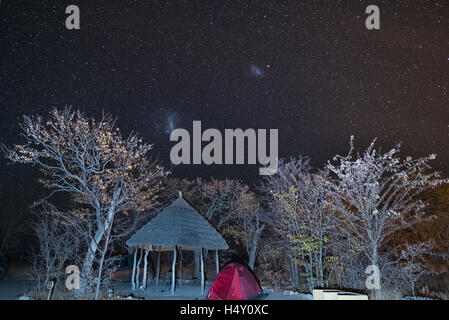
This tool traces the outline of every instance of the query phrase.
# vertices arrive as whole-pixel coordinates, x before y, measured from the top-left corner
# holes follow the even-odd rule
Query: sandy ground
[[[175,295],[171,295],[170,289],[163,286],[151,287],[144,290],[138,290],[132,291],[130,282],[119,282],[114,284],[114,296],[127,296],[132,294],[136,297],[140,297],[146,300],[204,300],[210,285],[209,283],[206,287],[205,293],[201,294],[199,286],[183,285],[178,286],[176,290]],[[16,300],[23,296],[25,292],[33,287],[33,280],[0,280],[0,300]],[[266,300],[305,300],[312,299],[312,295],[306,295],[302,294],[298,295],[286,295],[277,293],[267,295]]]
[[[33,281],[31,280],[0,280],[0,300],[16,300],[21,296],[28,290],[33,287]]]
[[[200,287],[196,286],[182,285],[178,286],[176,290],[175,295],[171,295],[170,289],[163,286],[151,287],[146,289],[145,291],[140,289],[138,290],[132,291],[130,282],[119,282],[114,285],[114,294],[124,296],[132,294],[135,296],[141,297],[147,300],[204,300],[205,296],[209,289],[210,284],[206,285],[205,293],[201,295]],[[308,300],[313,299],[311,295],[302,294],[298,295],[286,295],[279,293],[268,294],[265,300]]]
[[[165,280],[161,280],[160,284],[164,284],[156,287],[152,286],[144,290],[138,290],[132,291],[130,282],[114,282],[114,296],[126,296],[133,294],[134,296],[143,298],[146,300],[204,300],[212,282],[207,280],[204,294],[201,294],[200,285],[194,285],[186,281],[179,285],[176,290],[175,295],[171,295],[170,287],[165,287]],[[0,300],[15,300],[20,298],[27,291],[33,287],[32,273],[30,267],[22,263],[14,263],[10,268],[5,279],[0,280]],[[264,300],[305,300],[312,299],[312,296],[303,294],[297,295],[285,295],[281,293],[271,293]]]

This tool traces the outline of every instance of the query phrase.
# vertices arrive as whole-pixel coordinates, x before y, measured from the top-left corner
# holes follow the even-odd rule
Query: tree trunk
[[[313,293],[314,286],[313,273],[313,257],[312,252],[309,252],[309,283],[310,293]]]
[[[94,239],[91,240],[83,263],[81,275],[80,280],[80,285],[79,289],[75,290],[75,297],[80,297],[84,296],[86,292],[88,279],[91,277],[93,264],[95,257],[96,251],[97,253],[98,244],[101,240],[104,234],[104,229],[101,229],[96,232]]]
[[[256,246],[253,246],[250,251],[249,256],[249,260],[248,265],[253,271],[255,262],[256,254]]]
[[[256,255],[258,244],[260,234],[259,231],[257,231],[252,240],[251,248],[249,252],[249,260],[248,264],[251,269],[255,269],[254,268],[256,257]]]
[[[319,285],[322,289],[324,286],[324,279],[323,260],[323,252],[322,243],[320,244],[318,262],[317,261],[318,268],[317,279],[318,277],[318,287]]]
[[[322,287],[318,284],[319,282],[319,269],[318,262],[316,262],[315,265],[315,285],[320,286],[318,287]],[[313,254],[313,255],[315,259],[317,258],[315,254]]]
[[[378,248],[376,243],[375,245],[373,245],[371,261],[371,264],[376,267],[380,269],[378,265]],[[377,293],[375,293],[378,297],[382,297],[382,292],[381,275],[379,271],[379,289],[376,289],[375,292]]]
[[[257,251],[258,245],[259,239],[260,241],[261,234],[265,226],[266,225],[261,225],[263,226],[258,227],[258,228],[255,233],[251,242],[251,248],[249,254],[249,261],[248,265],[253,269],[255,264]],[[257,225],[259,226],[259,223]]]
[[[299,287],[298,267],[297,262],[297,254],[295,250],[293,253],[293,259],[291,260],[292,268],[292,277],[293,283],[295,287]]]
[[[122,189],[118,187],[114,192],[113,198],[111,203],[108,209],[108,213],[103,225],[101,223],[101,211],[99,206],[96,207],[97,226],[97,230],[94,237],[90,242],[83,265],[82,275],[80,278],[80,286],[79,290],[75,291],[75,296],[79,297],[84,296],[86,291],[88,278],[90,278],[95,257],[97,251],[98,245],[104,237],[106,232],[109,234],[113,224],[117,202]],[[107,243],[106,245],[106,251],[107,249]]]
[[[374,246],[372,251],[371,264],[374,266],[378,267],[378,255],[377,248],[378,247]]]
[[[98,274],[96,282],[95,299],[97,301],[98,297],[101,281],[102,271],[104,260],[107,250],[109,246],[109,241],[111,232],[112,224],[114,219],[115,213],[114,209],[113,208],[109,210],[109,211],[107,223],[108,228],[106,229],[106,233],[104,241],[104,246],[101,253],[101,257],[98,270]]]
[[[102,271],[104,260],[108,245],[109,239],[109,234],[105,240],[105,246],[102,251],[99,265],[98,269],[98,273],[96,281],[96,285],[94,301],[95,300],[99,299],[98,298],[101,282]]]

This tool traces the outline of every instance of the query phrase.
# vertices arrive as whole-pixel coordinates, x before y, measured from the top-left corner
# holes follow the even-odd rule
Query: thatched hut
[[[179,196],[173,203],[166,207],[156,216],[135,233],[126,243],[131,248],[134,250],[134,260],[132,280],[134,289],[134,281],[135,277],[134,273],[136,269],[137,251],[140,249],[145,251],[144,262],[144,273],[143,280],[145,286],[146,284],[147,262],[147,258],[149,251],[159,251],[156,278],[159,279],[160,261],[160,253],[166,251],[173,252],[171,291],[174,295],[175,285],[175,270],[177,249],[184,250],[200,250],[201,278],[201,293],[204,294],[204,268],[203,249],[211,250],[215,250],[217,272],[218,274],[218,250],[224,250],[228,249],[228,245],[220,233],[196,210],[184,200],[180,191]]]

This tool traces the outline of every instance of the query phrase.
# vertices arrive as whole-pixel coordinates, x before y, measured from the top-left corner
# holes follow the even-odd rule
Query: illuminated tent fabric
[[[217,276],[209,291],[206,296],[207,299],[212,300],[245,300],[254,298],[263,292],[263,291],[251,272],[247,268],[240,264],[236,263],[231,263],[224,267]]]

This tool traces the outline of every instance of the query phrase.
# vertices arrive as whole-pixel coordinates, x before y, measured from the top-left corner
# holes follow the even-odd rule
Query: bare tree
[[[95,289],[93,296],[95,300],[99,298],[101,284],[110,285],[111,280],[110,273],[116,270],[118,258],[113,255],[114,250],[119,250],[124,247],[125,240],[154,215],[156,211],[139,212],[135,210],[127,210],[118,215],[114,216],[113,225],[107,231],[104,238],[97,245],[98,254],[94,259],[92,273],[86,281],[92,285]],[[90,243],[95,240],[96,226],[96,215],[92,213],[89,207],[85,207],[74,210],[65,212],[56,211],[52,214],[59,217],[57,218],[66,224],[81,242],[86,246]]]
[[[72,227],[60,219],[61,213],[52,205],[48,203],[44,203],[38,208],[34,208],[34,212],[38,219],[33,225],[38,244],[38,248],[34,252],[32,256],[32,267],[37,280],[38,291],[44,290],[47,283],[51,280],[56,280],[56,284],[60,287],[65,277],[64,268],[68,262],[72,263],[76,263],[78,251],[80,246],[80,240]]]
[[[122,138],[119,129],[115,127],[113,119],[106,115],[98,122],[93,119],[88,119],[79,111],[73,112],[67,108],[63,111],[53,110],[48,120],[44,121],[40,116],[33,117],[25,116],[21,127],[27,144],[13,146],[12,150],[4,148],[9,159],[15,162],[38,165],[44,173],[43,183],[52,190],[50,196],[56,192],[67,192],[75,196],[78,202],[88,205],[94,211],[96,224],[93,237],[87,247],[83,264],[80,288],[77,292],[77,296],[83,296],[86,290],[87,280],[91,275],[99,243],[106,237],[113,225],[115,215],[131,208],[140,210],[153,206],[155,202],[160,178],[166,174],[160,166],[150,162],[146,156],[152,146],[143,142],[138,136],[132,134],[126,139]]]
[[[399,149],[399,145],[383,154],[374,149],[374,140],[362,154],[354,155],[353,136],[350,140],[350,150],[347,156],[334,156],[334,163],[329,162],[327,168],[336,178],[328,184],[328,192],[332,199],[329,203],[338,213],[340,220],[341,232],[345,239],[363,252],[371,265],[379,266],[379,251],[389,235],[399,230],[409,227],[425,218],[426,203],[418,199],[418,195],[427,189],[445,182],[437,173],[428,173],[430,167],[427,163],[436,157],[434,155],[414,160],[410,157],[402,160],[397,156]]]
[[[200,195],[199,202],[201,206],[200,210],[209,221],[216,227],[218,231],[221,231],[225,224],[229,221],[234,218],[237,212],[237,208],[238,198],[241,193],[245,189],[245,185],[236,180],[228,179],[223,180],[213,179],[209,182],[197,179],[197,183],[200,188]]]
[[[335,226],[332,213],[327,204],[325,188],[327,177],[327,173],[323,171],[314,174],[310,172],[310,160],[302,156],[297,159],[281,160],[279,166],[277,174],[265,178],[262,184],[261,190],[270,196],[266,199],[271,205],[272,210],[278,215],[273,220],[277,222],[274,229],[284,238],[284,242],[289,248],[293,264],[291,269],[295,284],[298,285],[298,267],[303,267],[311,291],[315,285],[324,286],[325,280],[324,268],[327,255],[326,247],[329,240],[329,233]]]
[[[244,240],[244,245],[248,255],[248,266],[253,269],[254,269],[255,264],[259,247],[260,240],[262,236],[262,233],[265,227],[265,211],[259,206],[249,211],[246,211],[240,214],[239,215],[239,221],[243,221],[242,222],[241,226],[243,230]]]
[[[403,249],[398,260],[398,264],[400,268],[402,278],[407,282],[410,287],[411,292],[413,297],[415,297],[415,292],[416,282],[420,280],[422,277],[438,273],[431,270],[427,259],[430,256],[435,256],[436,254],[434,251],[435,245],[435,241],[430,240],[430,241],[423,242],[416,244],[410,244],[406,243]]]
[[[246,250],[248,257],[248,266],[254,269],[259,245],[263,230],[265,229],[267,213],[261,206],[261,204],[255,193],[249,190],[248,186],[244,186],[240,191],[235,200],[235,215],[232,221],[233,223],[224,228],[223,233],[231,236],[235,240],[237,244],[242,244]]]

